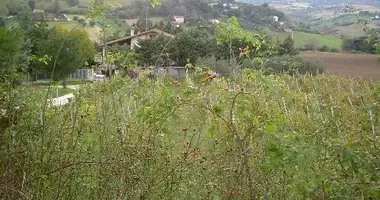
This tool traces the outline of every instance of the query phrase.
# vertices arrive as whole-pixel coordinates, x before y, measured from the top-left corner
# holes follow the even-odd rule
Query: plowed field
[[[380,80],[380,62],[377,61],[378,55],[359,54],[337,53],[312,52],[303,52],[302,54],[307,58],[311,58],[316,59],[322,61],[325,67],[328,74],[341,75],[345,75],[353,77],[371,78],[375,79]]]

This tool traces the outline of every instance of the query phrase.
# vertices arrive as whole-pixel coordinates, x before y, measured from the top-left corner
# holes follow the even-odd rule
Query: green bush
[[[322,73],[324,72],[324,68],[323,64],[319,61],[318,60],[306,59],[302,57],[296,56],[298,57],[284,56],[282,57],[275,57],[267,59],[265,59],[263,66],[263,67],[269,71],[266,73],[271,73],[278,74],[285,73],[293,75],[296,74],[313,74],[313,75]]]
[[[96,22],[91,20],[89,23],[90,26],[93,27],[96,25]]]
[[[318,48],[318,51],[325,52],[329,52],[332,50],[326,45],[321,46],[323,47]]]
[[[73,19],[73,20],[78,21],[79,17],[78,16],[74,16]]]

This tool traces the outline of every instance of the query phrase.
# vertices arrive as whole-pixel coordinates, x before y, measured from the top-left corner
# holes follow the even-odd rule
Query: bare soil
[[[322,61],[326,69],[326,74],[340,75],[344,75],[349,76],[355,78],[359,77],[364,78],[370,78],[380,80],[380,62],[377,61],[378,55],[360,54],[338,53],[311,52],[302,52],[305,58],[309,58],[316,59]]]

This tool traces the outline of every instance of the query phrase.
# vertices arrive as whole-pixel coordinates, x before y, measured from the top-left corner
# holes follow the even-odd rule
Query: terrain
[[[377,61],[378,57],[377,55],[359,54],[337,53],[313,52],[303,52],[302,55],[307,58],[317,59],[322,61],[325,68],[327,74],[348,76],[350,77],[371,79],[380,80],[380,62]]]

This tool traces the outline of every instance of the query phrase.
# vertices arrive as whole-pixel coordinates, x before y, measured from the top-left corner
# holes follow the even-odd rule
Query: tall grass
[[[9,124],[0,137],[0,199],[202,199],[380,199],[379,124],[380,83],[327,76],[259,76],[254,72],[228,79],[218,78],[204,85],[198,84],[197,78],[187,78],[181,85],[168,78],[131,80],[118,78],[110,82],[90,84],[77,92],[76,101],[64,107],[50,108],[43,114],[43,97],[29,95],[24,97],[25,105],[17,121],[8,120]]]

